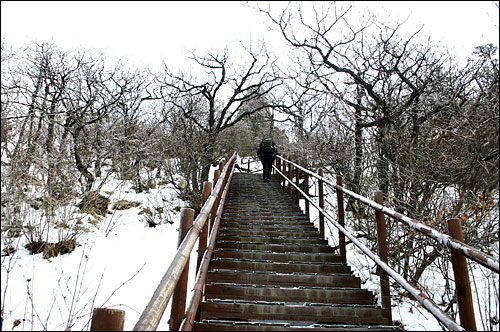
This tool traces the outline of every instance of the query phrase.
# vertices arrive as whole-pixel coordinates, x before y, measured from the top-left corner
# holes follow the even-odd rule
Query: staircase
[[[224,209],[220,230],[205,287],[205,300],[201,303],[199,320],[195,325],[195,330],[203,331],[216,330],[308,331],[377,330],[399,330],[398,327],[383,325],[382,308],[376,305],[376,300],[371,292],[360,288],[360,279],[353,275],[349,266],[341,262],[340,256],[333,253],[326,240],[321,238],[318,231],[274,178],[270,183],[263,183],[261,174],[235,173]]]

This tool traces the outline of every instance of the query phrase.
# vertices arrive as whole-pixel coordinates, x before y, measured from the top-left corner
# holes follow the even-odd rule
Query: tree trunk
[[[352,182],[352,189],[354,192],[361,193],[361,183],[363,155],[363,137],[362,139],[363,130],[361,124],[361,110],[358,106],[355,110],[355,137],[354,141],[355,145],[355,149],[354,170]],[[354,214],[360,217],[363,215],[363,205],[358,203],[355,199],[349,198],[348,205],[349,209],[353,211]],[[361,102],[360,100],[357,102]]]
[[[73,135],[73,152],[75,160],[75,163],[78,170],[85,179],[87,183],[85,188],[85,192],[91,191],[92,185],[95,180],[94,176],[89,172],[87,168],[84,164],[81,158],[79,147],[78,138],[80,130],[77,129]]]
[[[388,139],[389,141],[388,132],[388,124],[382,124],[379,128],[377,136],[377,140],[379,147],[378,151],[377,170],[377,174],[379,189],[387,196],[389,189],[389,169],[388,160],[389,152]]]
[[[49,191],[50,195],[52,195],[52,191],[54,188],[54,180],[56,172],[55,167],[55,162],[54,158],[55,158],[53,151],[54,128],[55,120],[55,114],[48,114],[48,128],[46,144],[45,149],[46,147],[47,161],[47,187]]]

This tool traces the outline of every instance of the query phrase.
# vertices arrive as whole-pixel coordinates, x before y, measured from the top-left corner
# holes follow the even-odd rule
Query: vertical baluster
[[[210,218],[207,218],[202,231],[200,234],[199,241],[198,251],[197,264],[196,271],[198,271],[201,264],[201,259],[202,261],[203,254],[207,247],[207,241],[209,222]],[[204,182],[203,190],[202,195],[202,206],[204,205],[211,193],[212,189],[212,183],[208,182]]]
[[[323,184],[323,180],[319,178],[318,183],[318,191],[319,205],[321,209],[324,209],[324,199]],[[324,227],[324,216],[321,212],[319,215],[319,227],[321,238],[323,239],[325,238]],[[318,175],[322,178],[323,176],[323,170],[319,168]]]
[[[209,234],[211,234],[217,211],[217,208],[215,203],[212,208],[210,213],[210,217]],[[220,176],[220,173],[222,169],[220,166],[214,173],[214,177],[213,184],[214,188],[217,184],[218,180]]]
[[[337,188],[336,191],[337,196],[338,214],[338,220],[339,224],[343,227],[345,226],[344,201],[343,196],[343,191]],[[343,263],[346,263],[346,256],[345,239],[345,235],[341,232],[339,230],[339,247],[341,258]],[[337,185],[341,187],[342,187],[343,183],[341,175],[336,177]]]
[[[283,157],[285,160],[282,160],[282,171],[283,175],[282,182],[282,186],[285,190],[286,188],[286,182],[285,178],[287,174],[286,170],[286,155],[283,155]]]
[[[295,167],[295,184],[299,189],[300,179],[300,169],[297,167]],[[295,197],[296,195],[295,201],[296,199],[297,205],[299,205],[300,207],[299,202],[301,195],[298,189],[297,188]],[[298,160],[295,160],[295,164],[299,165],[299,164]]]
[[[125,310],[116,309],[100,308],[95,308],[93,311],[92,320],[91,324],[90,331],[123,331],[124,326]]]
[[[309,174],[305,172],[303,172],[304,176],[304,191],[307,196],[309,196]],[[310,207],[309,202],[306,198],[305,201],[305,213],[308,218],[310,218]],[[303,167],[307,169],[307,163],[305,163],[304,162]]]
[[[375,217],[377,228],[377,234],[378,254],[382,261],[387,264],[388,262],[388,253],[387,242],[386,223],[385,218],[383,212],[376,210],[375,213]],[[381,300],[382,306],[386,320],[387,320],[386,325],[392,325],[391,301],[390,294],[390,287],[388,274],[383,269],[379,269],[380,280],[381,294]],[[380,205],[384,205],[383,193],[380,190],[375,193],[374,201]]]
[[[288,182],[288,193],[292,198],[292,189],[293,185],[291,184],[292,178],[292,166],[290,162],[288,164],[288,178],[290,182]]]
[[[174,331],[179,329],[184,313],[186,301],[189,266],[189,259],[188,259],[185,267],[175,288],[172,299],[172,303],[170,320],[169,327],[170,331]],[[193,224],[194,214],[194,210],[189,208],[184,208],[181,212],[181,224],[179,230],[179,236],[178,247],[179,247],[188,231]]]
[[[473,306],[469,275],[467,267],[466,257],[462,254],[454,249],[450,249],[451,253],[451,260],[454,273],[458,304],[461,326],[469,331],[473,331],[477,330],[476,325]],[[448,220],[448,231],[450,236],[464,243],[464,239],[460,220],[455,218]]]
[[[275,159],[276,168],[281,171],[281,160],[278,158]],[[280,185],[280,176],[278,172],[276,171],[275,170],[275,175],[276,179]]]

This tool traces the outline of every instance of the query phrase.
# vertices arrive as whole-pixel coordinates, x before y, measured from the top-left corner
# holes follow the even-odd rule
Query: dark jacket
[[[262,160],[264,158],[270,158],[274,159],[276,156],[278,152],[277,148],[273,140],[272,143],[272,152],[268,153],[264,152],[262,146],[263,148],[264,139],[259,145],[257,152],[258,158]]]

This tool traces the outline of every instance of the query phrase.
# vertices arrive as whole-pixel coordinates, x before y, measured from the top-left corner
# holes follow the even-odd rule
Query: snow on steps
[[[200,307],[200,320],[195,325],[195,330],[204,331],[214,330],[269,331],[296,331],[399,330],[398,326],[385,326],[381,308],[376,305],[376,300],[371,292],[360,288],[360,280],[352,274],[350,267],[342,262],[325,240],[321,239],[318,232],[294,202],[274,180],[269,183],[262,183],[260,174],[235,173],[224,211],[218,239],[205,286],[205,298]]]

